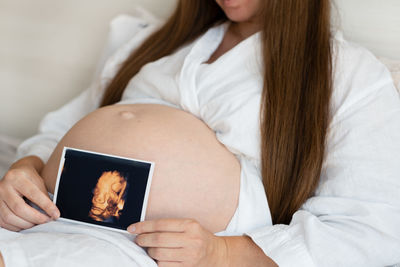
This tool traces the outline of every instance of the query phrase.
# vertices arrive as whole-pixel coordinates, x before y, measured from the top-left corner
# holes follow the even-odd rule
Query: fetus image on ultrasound
[[[115,220],[118,220],[122,213],[124,207],[127,188],[127,180],[117,171],[107,171],[102,173],[97,182],[96,186],[93,191],[92,206],[89,212],[89,217],[96,221],[103,222],[115,222]]]

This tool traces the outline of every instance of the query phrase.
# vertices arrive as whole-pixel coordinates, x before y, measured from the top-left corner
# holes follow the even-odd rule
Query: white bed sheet
[[[68,267],[72,266],[77,267],[94,267],[125,266],[136,267],[140,266],[150,267],[157,266],[156,262],[147,255],[145,250],[137,245],[133,241],[134,235],[118,233],[106,230],[66,222],[56,221],[37,226],[27,230],[22,231],[19,233],[13,232],[0,228],[0,249],[4,258],[5,266],[16,267]]]

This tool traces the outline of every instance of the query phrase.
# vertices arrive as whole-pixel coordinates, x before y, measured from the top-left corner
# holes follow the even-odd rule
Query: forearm
[[[228,257],[229,262],[228,266],[233,267],[241,267],[245,266],[260,267],[277,267],[278,265],[262,251],[262,249],[255,244],[250,237],[246,236],[227,236],[222,238],[226,241]]]
[[[2,255],[0,252],[0,267],[5,267]]]

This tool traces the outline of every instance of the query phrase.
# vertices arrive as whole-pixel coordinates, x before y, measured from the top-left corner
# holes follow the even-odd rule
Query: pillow
[[[388,68],[392,74],[392,76],[394,80],[395,85],[396,85],[399,92],[400,94],[400,60],[395,60],[384,58],[379,58]]]

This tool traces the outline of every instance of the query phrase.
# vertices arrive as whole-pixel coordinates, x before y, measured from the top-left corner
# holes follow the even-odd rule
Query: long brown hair
[[[329,119],[329,106],[332,88],[332,68],[330,18],[330,0],[263,0],[262,34],[264,69],[264,83],[260,111],[261,149],[261,172],[273,223],[289,223],[295,211],[299,209],[306,199],[312,196],[318,184],[324,156],[326,138]],[[195,39],[212,26],[227,19],[223,12],[214,0],[180,0],[174,13],[167,22],[138,48],[129,57],[121,66],[118,72],[106,89],[101,106],[111,105],[119,101],[130,79],[139,72],[142,66],[170,54],[183,45]]]

